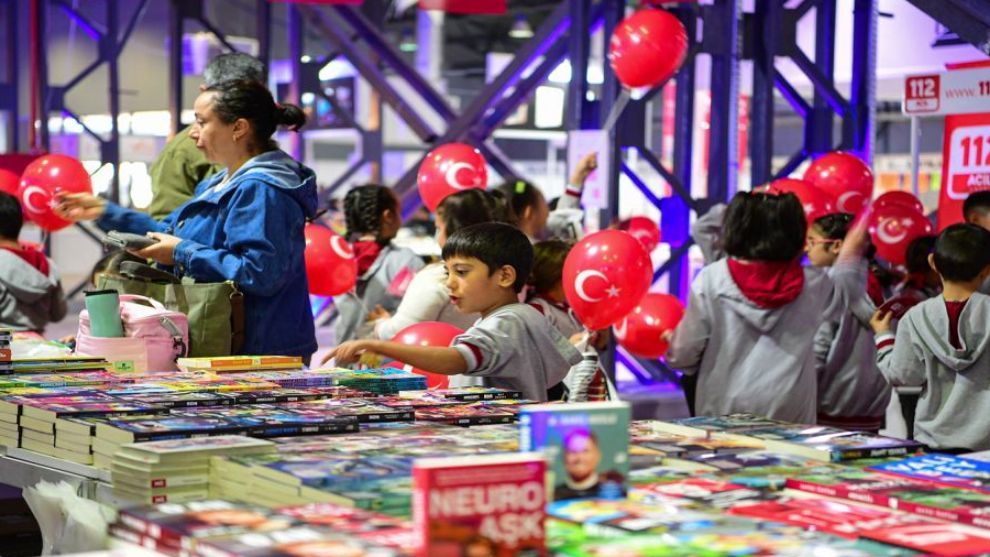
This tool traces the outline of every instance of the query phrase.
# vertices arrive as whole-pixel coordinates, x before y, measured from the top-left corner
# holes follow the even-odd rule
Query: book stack
[[[415,413],[417,421],[463,426],[469,426],[513,423],[516,419],[516,413],[505,409],[487,406],[480,403],[470,404],[434,406],[416,408]]]
[[[280,370],[303,369],[303,363],[301,357],[291,356],[224,356],[220,357],[186,358],[180,358],[175,362],[181,371],[209,371],[215,373],[226,373],[261,370]]]
[[[297,526],[283,530],[272,530],[204,540],[197,547],[197,554],[201,557],[287,557],[310,556],[396,557],[401,557],[402,553],[398,550],[376,545],[358,538],[337,533],[330,529],[313,526]]]
[[[12,349],[13,331],[9,329],[0,329],[0,374],[9,374],[13,372],[12,353]]]
[[[330,503],[316,503],[307,505],[281,508],[279,513],[293,518],[304,524],[329,528],[335,532],[356,537],[365,541],[409,553],[413,551],[414,540],[412,523],[406,520],[367,510]]]
[[[464,555],[547,555],[545,530],[546,482],[546,463],[542,455],[534,453],[415,460],[413,471],[413,517],[415,537],[415,554],[420,557],[458,557]]]
[[[487,400],[518,399],[523,397],[520,391],[480,386],[445,389],[438,389],[426,391],[419,390],[413,391],[401,391],[398,395],[403,398],[434,400],[452,400],[469,402]]]
[[[210,538],[235,536],[240,534],[284,530],[296,524],[295,519],[265,508],[217,500],[203,500],[185,503],[171,503],[122,509],[118,517],[118,522],[109,529],[113,537],[168,555],[198,555],[199,543]]]
[[[122,445],[113,455],[111,467],[114,496],[124,500],[145,504],[194,501],[206,499],[209,495],[209,465],[211,457],[227,455],[250,455],[274,453],[274,444],[268,441],[233,435],[202,438],[160,441]]]
[[[622,402],[529,405],[523,407],[520,416],[520,451],[542,451],[548,458],[553,476],[554,500],[588,497],[608,498],[625,498],[627,491],[626,482],[629,472],[628,458],[630,407]]]
[[[87,417],[163,413],[165,409],[153,405],[125,402],[100,392],[63,396],[22,396],[8,397],[0,402],[0,407],[7,408],[15,404],[18,409],[22,448],[83,464],[92,464],[91,444],[89,438],[89,429],[76,423],[73,419]]]
[[[335,380],[335,384],[348,387],[376,395],[396,395],[402,391],[425,390],[427,386],[425,376],[420,375],[393,368],[382,368],[355,370],[341,369],[329,370]]]

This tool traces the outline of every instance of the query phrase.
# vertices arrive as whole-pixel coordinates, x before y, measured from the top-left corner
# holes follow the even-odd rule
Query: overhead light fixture
[[[508,34],[511,38],[520,39],[526,39],[534,37],[534,33],[532,28],[523,14],[518,14],[515,19],[515,21],[510,29]]]
[[[413,52],[417,51],[418,47],[415,36],[410,28],[404,28],[401,34],[400,41],[398,46],[400,51],[405,52]]]

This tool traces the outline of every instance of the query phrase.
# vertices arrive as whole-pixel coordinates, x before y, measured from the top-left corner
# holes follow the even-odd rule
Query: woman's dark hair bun
[[[276,106],[276,120],[279,125],[284,125],[293,131],[297,131],[306,123],[307,117],[304,111],[298,105],[282,103]]]

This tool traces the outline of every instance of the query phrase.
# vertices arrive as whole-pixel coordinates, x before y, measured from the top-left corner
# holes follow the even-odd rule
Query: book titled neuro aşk
[[[627,480],[629,473],[629,431],[630,409],[628,404],[620,402],[533,405],[523,407],[520,412],[520,450],[543,452],[548,459],[552,477],[554,500],[594,497],[609,499],[624,498],[627,493]]]
[[[518,453],[500,455],[417,459],[413,466],[413,511],[415,555],[419,557],[456,557],[479,554],[501,557],[531,557],[547,555],[544,525],[546,498],[546,463],[542,455],[535,453]]]

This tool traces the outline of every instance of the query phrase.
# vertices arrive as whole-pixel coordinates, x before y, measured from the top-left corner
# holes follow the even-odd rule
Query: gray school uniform
[[[817,380],[813,347],[814,333],[826,319],[839,315],[858,286],[861,291],[866,282],[866,264],[864,260],[839,261],[831,277],[819,268],[804,268],[804,288],[795,300],[781,307],[770,309],[758,307],[743,294],[730,275],[727,260],[722,259],[703,268],[693,283],[685,315],[675,331],[665,360],[669,366],[698,376],[696,411],[698,415],[721,415],[739,412],[753,413],[777,419],[802,423],[815,423],[817,412]]]
[[[389,287],[398,274],[405,268],[414,273],[425,266],[423,259],[407,248],[400,248],[389,244],[383,247],[374,263],[358,280],[354,290],[346,294],[335,297],[334,302],[339,313],[334,326],[335,340],[337,344],[363,336],[358,332],[365,324],[368,313],[379,305],[391,313],[395,311],[402,298],[388,292]],[[370,325],[367,332],[371,333]]]
[[[943,296],[924,301],[908,310],[898,324],[895,340],[889,333],[876,336],[878,349],[877,360],[881,372],[895,386],[923,386],[915,418],[915,438],[933,448],[967,448],[976,451],[990,449],[990,348],[990,297],[974,292],[964,307],[959,318],[958,331],[962,349],[955,349],[949,342],[949,320]]]
[[[559,305],[539,296],[535,296],[528,301],[528,304],[532,306],[545,316],[547,321],[563,335],[567,339],[585,330],[584,326],[577,318],[573,311],[568,307]]]
[[[464,375],[482,377],[486,386],[522,391],[524,398],[540,401],[547,401],[547,389],[563,380],[570,368],[582,360],[581,353],[564,338],[535,308],[523,303],[514,303],[499,308],[480,320],[463,334],[455,338],[451,345],[461,353],[467,363],[467,370]]]
[[[891,388],[876,366],[876,348],[869,322],[876,308],[869,296],[864,293],[853,298],[848,310],[842,312],[838,319],[826,321],[818,330],[814,342],[819,393],[819,414],[829,417],[844,418],[874,418],[879,430],[891,396]]]

